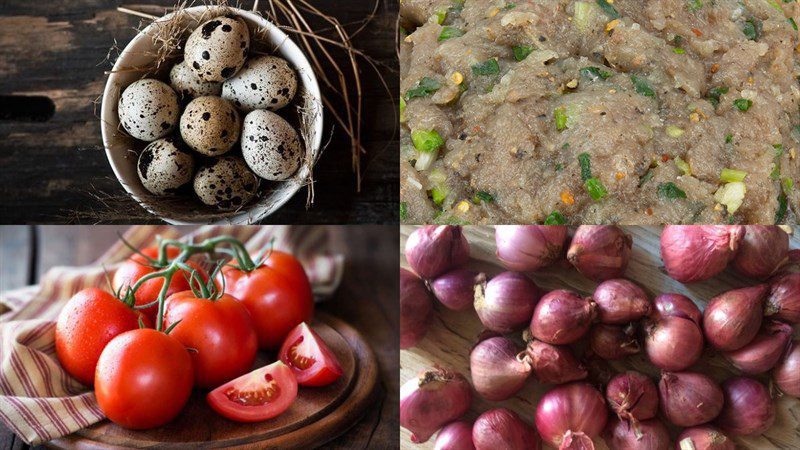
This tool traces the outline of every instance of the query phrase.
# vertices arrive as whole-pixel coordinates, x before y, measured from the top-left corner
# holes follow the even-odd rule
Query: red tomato
[[[220,277],[224,277],[226,292],[244,303],[251,315],[259,340],[259,345],[262,349],[273,350],[279,347],[288,333],[296,326],[312,317],[314,307],[311,287],[302,265],[292,255],[274,250],[264,264],[251,272],[245,272],[234,266],[227,265],[223,267],[217,281],[221,283]]]
[[[56,353],[63,368],[72,376],[85,385],[93,386],[96,365],[103,350],[108,343],[119,334],[139,327],[138,320],[141,314],[107,292],[96,288],[87,288],[76,293],[67,303],[58,315],[55,334]],[[149,320],[143,317],[145,325],[150,326]]]
[[[186,348],[176,339],[153,329],[138,329],[123,333],[112,340],[101,354],[95,376],[95,393],[100,408],[109,419],[120,426],[131,429],[147,429],[164,425],[176,417],[184,407],[191,393],[193,382],[192,361]]]
[[[279,361],[251,372],[227,383],[210,392],[207,396],[207,402],[216,412],[229,419],[242,422],[257,422],[269,419],[277,416],[284,412],[293,402],[297,395],[297,382],[291,370],[283,362]]]
[[[290,332],[279,351],[279,359],[291,368],[299,384],[305,386],[324,386],[337,380],[344,373],[335,355],[330,350],[320,336],[313,331],[306,323],[301,323]]]
[[[188,348],[196,350],[190,353],[193,361],[195,385],[205,388],[212,388],[248,372],[254,362],[258,346],[257,337],[248,311],[239,301],[227,294],[216,300],[197,298],[192,291],[185,291],[169,296],[165,306],[165,328],[178,323],[169,334]]]
[[[161,269],[152,266],[148,260],[138,253],[133,255],[121,265],[114,275],[112,283],[114,290],[130,286],[144,276]],[[164,278],[156,278],[144,282],[135,294],[135,305],[144,305],[157,299],[164,282]],[[167,292],[167,297],[175,293],[190,289],[189,280],[191,275],[179,270],[173,277]],[[158,259],[158,247],[147,247],[140,252],[151,259]],[[159,308],[155,305],[142,311],[154,322]],[[166,248],[168,257],[171,261],[179,255],[180,249],[170,246]],[[194,261],[188,261],[187,265],[197,270],[204,280],[207,279],[207,274]],[[125,289],[120,293],[124,295]]]

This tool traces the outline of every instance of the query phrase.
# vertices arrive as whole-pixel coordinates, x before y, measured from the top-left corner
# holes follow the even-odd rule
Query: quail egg
[[[177,95],[170,86],[163,82],[155,79],[141,79],[128,86],[121,94],[118,105],[119,120],[126,131],[134,138],[149,142],[165,136],[175,128],[180,116],[180,112]]]
[[[213,163],[198,170],[193,183],[194,191],[203,203],[224,210],[231,210],[236,209],[248,203],[256,193],[258,186],[258,179],[241,159],[235,156],[224,156],[219,158]]]
[[[271,111],[263,110],[254,110],[245,116],[242,134],[242,154],[249,167],[259,176],[268,180],[284,180],[291,176],[299,167],[303,154],[297,132],[286,120]]]
[[[205,96],[192,100],[187,106],[180,119],[180,134],[184,141],[193,149],[205,155],[212,156],[220,155],[230,150],[239,139],[241,124],[241,118],[235,107],[229,102],[219,97]]]
[[[222,97],[227,99],[243,110],[248,111],[259,109],[277,110],[287,105],[295,95],[297,88],[297,79],[294,71],[284,59],[273,56],[260,56],[248,60],[240,71],[233,77],[225,81],[222,88]]]
[[[221,82],[237,73],[244,63],[249,50],[250,43],[249,30],[244,20],[233,15],[227,15],[214,18],[205,22],[192,32],[186,43],[184,56],[187,64],[201,80]]]
[[[170,72],[170,83],[173,89],[183,98],[193,98],[203,96],[219,96],[222,89],[221,83],[217,82],[207,82],[200,80],[184,61],[174,66]]]
[[[146,189],[153,194],[161,196],[173,193],[191,181],[194,173],[194,160],[191,154],[183,150],[170,139],[166,138],[151,142],[141,153],[138,160],[137,169],[140,180]]]

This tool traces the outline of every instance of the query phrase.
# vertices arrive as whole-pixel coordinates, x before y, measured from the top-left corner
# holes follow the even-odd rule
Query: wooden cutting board
[[[284,449],[317,447],[340,435],[361,418],[366,408],[372,404],[379,392],[377,383],[378,365],[372,350],[360,334],[348,324],[327,314],[318,312],[312,325],[336,355],[345,373],[337,382],[323,388],[310,388],[300,387],[297,398],[290,408],[280,416],[264,422],[249,424],[231,421],[215,413],[205,402],[205,392],[195,391],[181,414],[172,422],[160,428],[143,431],[126,430],[106,420],[74,434],[48,443],[52,448],[71,449],[167,448],[279,448]],[[273,357],[260,352],[255,367],[259,367],[274,361]]]
[[[469,356],[470,350],[483,328],[474,310],[459,312],[450,311],[436,302],[436,318],[426,337],[415,348],[400,351],[401,385],[424,369],[436,364],[453,367],[470,379]],[[653,295],[669,292],[681,293],[693,299],[702,309],[707,301],[723,291],[755,284],[728,270],[708,281],[685,286],[665,275],[660,257],[660,227],[624,227],[633,237],[633,254],[625,277],[637,282]],[[777,412],[775,424],[762,436],[734,439],[742,449],[800,449],[800,400],[785,396],[776,400]],[[536,406],[540,397],[553,386],[540,384],[531,378],[523,389],[514,397],[502,402],[489,402],[476,395],[466,419],[473,420],[485,410],[502,406],[517,412],[527,423],[532,424]],[[468,267],[492,276],[504,271],[495,258],[494,228],[468,225],[464,230],[470,245],[472,259]],[[540,287],[547,289],[565,288],[589,295],[597,285],[569,267],[555,267],[530,275]],[[736,372],[724,359],[711,350],[706,350],[701,359],[693,368],[721,381],[733,376]],[[634,369],[648,374],[656,380],[660,373],[640,354],[611,365],[617,370]],[[408,430],[401,429],[401,449],[433,449],[435,436],[423,445],[411,444]],[[406,238],[417,227],[401,225],[400,265],[409,268],[403,255]],[[792,248],[800,248],[800,229],[796,229],[791,241]],[[595,439],[596,449],[608,449],[602,439]],[[681,430],[669,425],[673,440]],[[769,376],[755,377],[765,383],[769,383]],[[795,330],[795,340],[800,336],[800,331]],[[522,348],[521,338],[517,343]]]

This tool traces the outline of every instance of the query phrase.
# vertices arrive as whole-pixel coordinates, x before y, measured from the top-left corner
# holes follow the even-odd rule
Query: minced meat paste
[[[800,51],[797,26],[800,21],[800,4],[793,0],[560,0],[401,0],[401,221],[410,223],[796,223],[800,196]]]

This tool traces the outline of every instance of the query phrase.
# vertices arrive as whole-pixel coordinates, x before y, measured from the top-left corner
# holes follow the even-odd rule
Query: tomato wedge
[[[323,386],[335,382],[343,373],[341,366],[336,357],[319,335],[312,330],[304,321],[294,328],[286,338],[279,352],[279,359],[291,368],[299,384],[305,386]]]
[[[239,377],[211,391],[207,396],[207,402],[216,412],[229,419],[241,422],[260,422],[278,416],[291,406],[297,395],[298,384],[290,368],[280,361],[271,364]]]

